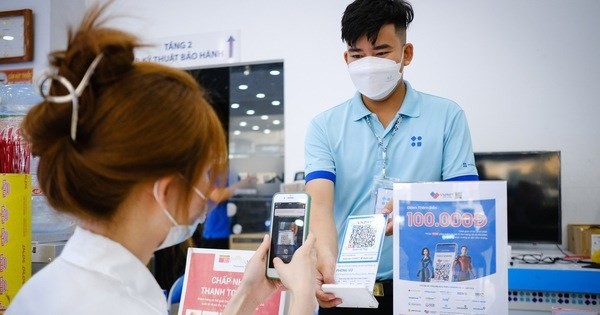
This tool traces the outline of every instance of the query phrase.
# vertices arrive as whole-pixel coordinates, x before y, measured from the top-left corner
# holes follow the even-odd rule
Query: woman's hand
[[[288,314],[314,314],[317,306],[317,302],[315,294],[317,285],[316,270],[316,261],[317,263],[316,251],[314,248],[315,239],[314,234],[310,233],[302,246],[296,250],[290,262],[286,265],[278,256],[274,260],[274,266],[278,273],[282,284],[285,286],[292,295]]]
[[[242,281],[237,291],[228,304],[223,314],[252,314],[256,307],[278,289],[282,284],[278,281],[266,278],[266,264],[267,254],[270,244],[270,239],[268,235],[265,235],[261,244],[247,264]]]

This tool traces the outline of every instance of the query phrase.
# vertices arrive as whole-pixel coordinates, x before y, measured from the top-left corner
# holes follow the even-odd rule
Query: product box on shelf
[[[600,234],[595,234],[591,235],[591,259],[593,263],[600,264]]]
[[[591,253],[592,241],[592,235],[600,234],[600,225],[588,224],[569,224],[567,233],[568,235],[568,247],[569,251],[576,255],[584,256],[585,257],[589,257]]]
[[[0,198],[0,311],[7,308],[10,302],[24,283],[31,277],[31,184],[30,175],[26,174],[0,174],[0,183],[1,187]]]

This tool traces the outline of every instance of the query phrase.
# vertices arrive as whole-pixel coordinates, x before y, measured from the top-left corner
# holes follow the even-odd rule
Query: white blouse
[[[139,314],[167,314],[167,303],[164,293],[147,267],[122,245],[105,237],[77,227],[58,258],[38,272],[23,286],[9,306],[5,315],[55,314],[65,315],[74,314],[98,315]]]

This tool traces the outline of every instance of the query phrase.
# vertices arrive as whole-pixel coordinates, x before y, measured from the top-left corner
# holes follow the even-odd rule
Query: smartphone
[[[456,256],[457,244],[453,243],[438,243],[435,248],[434,259],[434,274],[432,280],[434,282],[451,282],[453,279],[453,266]]]
[[[289,263],[294,253],[303,243],[309,231],[310,196],[305,193],[300,192],[296,193],[276,193],[273,197],[272,204],[270,233],[271,245],[269,249],[266,270],[266,277],[278,280],[279,276],[273,264],[274,257],[279,257],[285,263]]]

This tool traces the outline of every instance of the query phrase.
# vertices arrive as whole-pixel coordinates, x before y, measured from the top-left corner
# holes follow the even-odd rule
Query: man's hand
[[[317,282],[316,295],[319,305],[324,308],[330,308],[338,305],[343,302],[340,298],[336,298],[334,294],[330,293],[326,293],[321,289],[322,284],[329,283],[335,283],[334,272],[335,274],[335,258],[328,255],[326,257],[322,257],[326,255],[321,255],[317,265]]]

